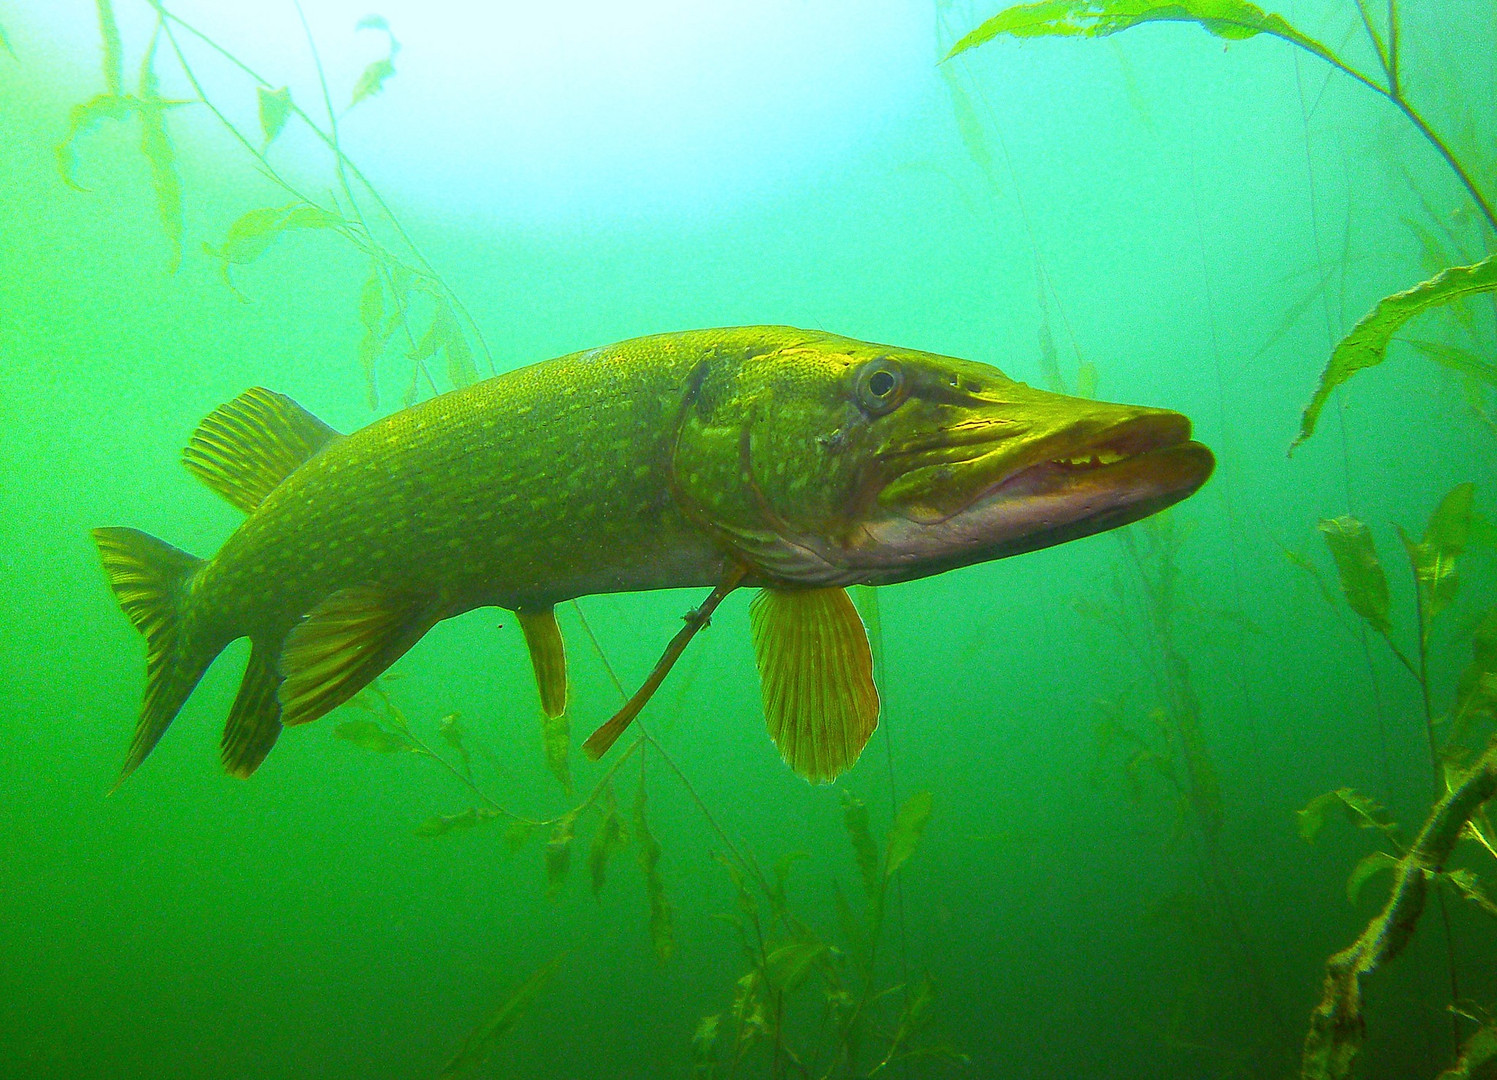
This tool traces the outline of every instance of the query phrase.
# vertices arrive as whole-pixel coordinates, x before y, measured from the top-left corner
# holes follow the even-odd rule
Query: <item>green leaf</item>
[[[1487,362],[1468,349],[1447,343],[1420,339],[1404,338],[1403,340],[1433,361],[1460,375],[1497,387],[1497,365]]]
[[[705,1080],[712,1076],[715,1066],[715,1046],[719,1031],[721,1015],[715,1014],[701,1018],[692,1036],[692,1055],[693,1077]]]
[[[913,854],[930,819],[933,803],[930,791],[920,791],[910,796],[900,808],[890,829],[887,840],[884,874],[890,878]]]
[[[389,27],[386,19],[380,15],[374,14],[363,16],[356,24],[354,29],[359,30],[369,29],[387,32],[389,32]]]
[[[1414,573],[1420,598],[1421,633],[1427,643],[1431,624],[1454,600],[1458,589],[1457,560],[1470,539],[1475,485],[1468,482],[1456,486],[1443,498],[1431,517],[1421,540],[1416,542],[1400,528],[1399,533]]]
[[[256,260],[289,231],[301,229],[339,229],[347,225],[346,219],[310,204],[294,203],[285,206],[257,208],[244,213],[231,224],[221,245],[216,248],[205,245],[207,251],[220,260],[224,281],[233,288],[230,266],[247,264]]]
[[[155,40],[143,59],[139,81],[137,110],[142,126],[141,149],[149,164],[160,219],[171,249],[170,268],[174,273],[181,261],[183,230],[182,186],[175,164],[175,152],[165,127],[165,110],[173,104],[160,98],[158,82],[154,72]]]
[[[645,790],[641,784],[636,797],[634,812],[634,830],[638,843],[637,854],[644,876],[650,910],[649,919],[650,938],[657,959],[662,963],[668,960],[674,951],[673,912],[665,892],[659,868],[661,848],[648,827]]]
[[[274,91],[262,86],[257,88],[259,118],[266,147],[275,140],[282,130],[291,112],[291,100],[288,86]]]
[[[1460,897],[1472,903],[1490,915],[1497,916],[1497,906],[1486,892],[1479,876],[1471,870],[1463,868],[1443,873],[1441,876],[1446,883],[1453,888]]]
[[[1317,419],[1331,392],[1358,372],[1383,363],[1391,337],[1411,318],[1430,308],[1446,304],[1475,293],[1497,289],[1497,254],[1472,265],[1451,267],[1431,279],[1380,301],[1335,348],[1311,400],[1304,411],[1300,433],[1293,444],[1297,446],[1313,434]]]
[[[560,783],[564,791],[569,795],[573,792],[573,783],[569,768],[570,726],[568,715],[564,712],[560,716],[552,717],[542,712],[541,723],[544,752],[547,766]]]
[[[1390,599],[1386,576],[1377,555],[1373,539],[1365,523],[1348,514],[1334,519],[1320,521],[1318,528],[1336,564],[1344,597],[1351,609],[1381,634],[1387,635],[1392,628],[1389,617]]]
[[[1398,865],[1399,861],[1396,857],[1385,852],[1378,850],[1367,855],[1357,863],[1349,876],[1346,887],[1347,898],[1350,903],[1356,904],[1365,883],[1379,872],[1392,869]]]
[[[589,868],[593,892],[595,896],[600,894],[606,882],[607,865],[613,851],[625,844],[625,837],[616,808],[610,801],[603,812],[589,849]]]
[[[868,899],[873,903],[881,894],[881,879],[878,851],[869,827],[869,818],[866,805],[860,800],[845,791],[842,798],[844,824],[851,840]]]
[[[376,60],[366,67],[354,87],[350,108],[366,98],[377,94],[382,90],[384,82],[396,73],[391,59],[387,57]]]
[[[333,728],[334,736],[367,750],[380,753],[416,752],[417,748],[408,738],[398,732],[388,730],[372,720],[362,718],[338,723]]]
[[[71,108],[65,137],[55,150],[61,177],[68,185],[79,191],[87,191],[75,179],[76,161],[73,150],[75,140],[87,133],[105,120],[122,120],[133,114],[139,103],[135,97],[116,94],[101,94]]]
[[[1360,828],[1377,830],[1396,841],[1397,825],[1387,817],[1385,809],[1373,799],[1350,788],[1341,788],[1318,796],[1296,813],[1299,834],[1305,842],[1313,843],[1324,826],[1326,815],[1339,808]]]
[[[1458,680],[1456,696],[1456,715],[1459,720],[1476,711],[1497,711],[1497,607],[1486,612],[1473,635],[1473,658]]]
[[[1265,33],[1299,45],[1331,63],[1337,62],[1326,48],[1279,17],[1242,0],[1045,0],[1006,8],[958,40],[944,59],[948,59],[1002,35],[1018,37],[1067,36],[1104,37],[1148,22],[1167,21],[1195,23],[1219,38],[1237,41]]]
[[[934,994],[932,982],[927,974],[907,995],[904,1008],[886,1054],[877,1066],[868,1073],[870,1077],[878,1073],[899,1057],[906,1056],[900,1053],[924,1024],[934,1000]]]
[[[571,846],[575,835],[575,825],[580,807],[563,815],[553,828],[545,849],[545,862],[548,898],[554,900],[559,897],[566,878],[570,863]]]
[[[1462,1046],[1457,1061],[1438,1076],[1436,1080],[1471,1080],[1478,1076],[1489,1076],[1489,1072],[1480,1071],[1485,1066],[1497,1060],[1497,1020],[1486,1023],[1468,1037]]]
[[[459,713],[449,713],[441,718],[438,723],[438,734],[448,746],[466,755],[463,739],[464,734],[461,726]]]
[[[504,842],[511,852],[518,852],[528,841],[538,828],[531,821],[515,820],[506,829],[504,835]]]
[[[3,27],[0,27],[0,46],[15,59],[16,55],[8,37]]]
[[[429,818],[417,825],[414,831],[416,835],[424,837],[434,837],[456,831],[468,830],[490,822],[500,816],[497,811],[487,807],[471,807],[467,810],[451,815],[442,815]]]
[[[556,974],[569,952],[564,952],[537,969],[507,997],[469,1034],[463,1045],[438,1074],[438,1080],[452,1080],[472,1074],[488,1057],[500,1040],[512,1030]]]
[[[828,952],[827,945],[817,941],[787,943],[770,951],[766,958],[766,969],[771,985],[786,993],[792,992],[802,984],[809,973],[813,964]]]

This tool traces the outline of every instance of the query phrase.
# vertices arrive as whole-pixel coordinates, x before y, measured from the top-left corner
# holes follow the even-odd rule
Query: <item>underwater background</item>
[[[1365,978],[1360,1077],[1410,1077],[1489,1075],[1497,1048],[1497,866],[1488,814],[1471,809],[1443,874],[1401,861],[1436,797],[1478,773],[1497,704],[1496,335],[1490,282],[1404,326],[1382,363],[1334,390],[1314,435],[1287,454],[1335,345],[1381,298],[1488,255],[1495,232],[1435,140],[1483,193],[1496,192],[1497,6],[1487,0],[1297,1],[1275,8],[1287,24],[1387,86],[1386,55],[1433,142],[1392,102],[1280,35],[1200,20],[1252,7],[1201,0],[1110,37],[999,35],[940,64],[952,44],[1005,5],[801,0],[760,3],[361,4],[0,3],[0,567],[0,1075],[19,1077],[1274,1077],[1323,1074],[1300,1061],[1329,956],[1353,943],[1409,870],[1429,895],[1409,943]],[[143,647],[109,595],[88,529],[130,524],[207,557],[240,519],[177,464],[200,417],[251,385],[279,389],[342,431],[469,378],[641,334],[755,323],[789,324],[988,362],[1031,384],[1184,411],[1220,463],[1208,487],[1167,514],[1124,530],[859,596],[875,635],[885,713],[859,765],[831,786],[795,777],[766,738],[743,595],[727,600],[641,718],[648,741],[590,764],[576,746],[644,675],[697,592],[589,597],[559,610],[572,664],[570,792],[549,757],[519,626],[493,608],[440,624],[357,706],[293,731],[248,782],[222,773],[216,746],[248,649],[231,645],[145,766],[111,794],[143,688]],[[442,323],[428,350],[385,332],[403,279],[418,329]],[[1160,6],[1048,4],[1049,15]]]

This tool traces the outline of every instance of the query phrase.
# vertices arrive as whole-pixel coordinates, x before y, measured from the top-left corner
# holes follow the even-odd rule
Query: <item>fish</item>
[[[554,608],[582,595],[708,587],[634,696],[582,745],[597,760],[634,720],[687,645],[731,592],[751,587],[750,627],[768,733],[791,769],[811,782],[830,782],[853,765],[878,724],[880,705],[867,633],[846,588],[897,584],[1086,537],[1156,513],[1197,491],[1215,468],[1211,450],[1191,438],[1191,421],[1174,411],[1070,397],[1033,388],[987,364],[788,327],[752,326],[652,335],[536,363],[433,397],[342,435],[284,395],[257,387],[212,411],[191,436],[181,457],[188,470],[247,516],[213,557],[203,560],[139,530],[115,526],[91,531],[115,599],[146,643],[146,688],[120,782],[147,758],[216,656],[231,642],[247,636],[251,655],[221,736],[221,761],[232,775],[250,777],[286,727],[311,722],[350,700],[443,620],[483,606],[514,612],[530,654],[541,710],[553,718],[568,708],[566,653]]]

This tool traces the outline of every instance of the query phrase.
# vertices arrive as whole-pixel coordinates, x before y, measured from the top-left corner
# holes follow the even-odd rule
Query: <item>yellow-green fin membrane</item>
[[[253,646],[247,667],[224,729],[221,744],[221,759],[228,773],[246,779],[256,770],[273,746],[282,728],[277,690],[281,680],[266,652],[258,644]]]
[[[288,726],[313,721],[349,699],[400,657],[430,627],[430,620],[421,620],[408,602],[397,600],[376,587],[359,586],[340,590],[325,599],[288,633],[279,658],[280,684],[277,691],[282,723]]]
[[[201,423],[182,453],[185,466],[204,483],[246,513],[253,512],[277,485],[340,434],[284,395],[257,386],[211,412]]]
[[[866,631],[845,588],[796,590],[764,589],[750,606],[751,628],[769,734],[789,766],[812,783],[830,781],[852,766],[878,724],[879,698],[873,681],[871,652]]]

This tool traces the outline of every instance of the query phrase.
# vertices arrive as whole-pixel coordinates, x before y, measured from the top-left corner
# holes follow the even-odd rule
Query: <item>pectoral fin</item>
[[[877,726],[880,702],[873,680],[871,652],[865,628],[845,588],[795,590],[764,589],[750,606],[751,627],[768,730],[780,753],[797,774],[812,782],[830,781],[853,765]]]
[[[408,650],[432,624],[424,608],[406,599],[393,597],[377,587],[357,586],[337,591],[318,604],[287,636],[279,658],[279,672],[283,680],[277,690],[282,723],[289,726],[317,719],[353,696]]]

